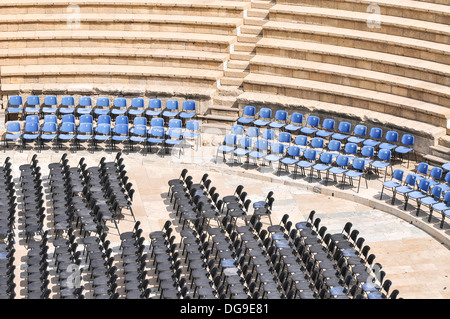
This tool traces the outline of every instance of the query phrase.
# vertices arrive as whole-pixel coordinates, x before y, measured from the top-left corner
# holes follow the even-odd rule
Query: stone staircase
[[[430,154],[427,154],[423,156],[423,160],[431,165],[437,166],[441,166],[446,163],[450,162],[450,135],[446,135],[438,139],[438,145],[430,146],[430,150],[431,150]]]
[[[233,51],[230,55],[224,74],[220,81],[220,86],[213,97],[212,106],[210,106],[206,114],[203,118],[208,123],[227,124],[235,122],[239,115],[239,109],[236,101],[236,97],[243,92],[243,80],[249,73],[249,61],[255,56],[256,44],[262,37],[262,25],[268,21],[269,11],[270,7],[274,6],[276,1],[264,0],[251,1],[251,8],[244,13],[244,22],[239,31],[238,30],[237,41],[234,45]]]

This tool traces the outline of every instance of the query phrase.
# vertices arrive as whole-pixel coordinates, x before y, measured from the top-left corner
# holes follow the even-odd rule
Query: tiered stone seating
[[[269,9],[269,21],[263,25],[263,37],[256,45],[256,54],[250,61],[250,73],[244,79],[244,92],[239,98],[241,108],[253,100],[253,105],[262,106],[274,101],[290,98],[302,103],[300,107],[304,109],[316,105],[326,105],[324,113],[328,107],[332,113],[344,108],[341,118],[360,117],[377,124],[379,118],[392,117],[385,123],[388,128],[408,120],[410,127],[421,127],[420,122],[437,127],[431,130],[438,135],[428,141],[432,146],[444,134],[450,114],[450,101],[448,93],[448,80],[450,55],[448,19],[450,7],[439,4],[430,5],[430,11],[437,12],[435,20],[428,13],[422,18],[421,13],[426,11],[425,3],[417,1],[402,1],[391,4],[384,0],[373,2],[382,8],[380,18],[381,28],[369,28],[368,21],[372,17],[368,7],[372,2],[363,1],[302,1],[282,0]]]
[[[217,86],[236,38],[239,26],[242,25],[244,9],[250,5],[246,2],[224,1],[175,1],[171,0],[139,1],[42,1],[2,2],[0,18],[0,58],[4,67],[1,71],[3,93],[8,95],[39,91],[44,83],[48,89],[59,92],[62,82],[68,87],[83,85],[97,87],[101,91],[115,90],[110,85],[120,86],[119,90],[125,93],[139,88],[157,92],[196,92],[207,96]]]

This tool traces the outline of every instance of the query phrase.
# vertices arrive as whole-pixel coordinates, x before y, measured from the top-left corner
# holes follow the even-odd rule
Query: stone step
[[[229,116],[221,115],[205,114],[207,115],[202,115],[198,117],[209,124],[213,123],[224,124],[230,124],[234,123],[237,119],[237,116]]]
[[[230,55],[230,58],[233,60],[246,61],[250,61],[255,55],[255,53],[244,52],[242,53],[238,52],[238,53],[235,52]]]
[[[243,90],[237,85],[228,85],[222,84],[218,89],[217,87],[216,94],[218,95],[227,96],[231,96],[236,97],[243,93]]]
[[[249,70],[249,63],[248,61],[232,60],[228,62],[227,69],[245,70]]]
[[[221,84],[224,85],[240,86],[243,84],[243,78],[227,77],[223,77],[221,80]]]
[[[235,53],[242,52],[255,52],[255,44],[253,43],[238,43],[240,42],[236,43],[234,47],[234,51]]]
[[[269,21],[268,19],[264,19],[259,17],[246,17],[248,18],[244,18],[244,23],[245,25],[260,26],[264,25],[265,23]]]
[[[272,7],[272,6],[276,4],[276,1],[262,1],[258,0],[256,1],[252,1],[252,8],[259,9],[268,9]]]
[[[254,35],[253,35],[242,34],[237,37],[238,42],[249,43],[257,43],[261,38]]]
[[[422,161],[429,163],[430,165],[437,166],[441,166],[449,162],[449,161],[437,156],[429,154],[427,154],[423,156]]]
[[[444,136],[440,138],[439,137],[438,143],[439,145],[450,148],[450,135],[445,135],[447,136]]]
[[[221,116],[232,117],[237,117],[239,114],[239,109],[237,108],[227,106],[213,105],[208,108],[208,113],[211,115]]]
[[[249,71],[228,69],[229,70],[224,71],[224,76],[227,77],[239,78],[243,78],[249,74]]]
[[[269,14],[269,10],[267,9],[253,9],[253,8],[248,10],[247,15],[249,17],[267,18]]]
[[[232,107],[235,105],[236,105],[236,96],[222,95],[215,95],[213,98],[213,106]]]
[[[444,146],[438,145],[434,146],[430,146],[431,153],[430,155],[436,156],[448,161],[450,161],[450,148]]]
[[[262,35],[262,31],[263,30],[262,26],[253,26],[245,25],[241,27],[241,34]]]

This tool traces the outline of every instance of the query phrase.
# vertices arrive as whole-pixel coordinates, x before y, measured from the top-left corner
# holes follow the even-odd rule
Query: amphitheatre
[[[445,0],[121,0],[0,0],[0,185],[0,299],[450,299],[450,3]]]

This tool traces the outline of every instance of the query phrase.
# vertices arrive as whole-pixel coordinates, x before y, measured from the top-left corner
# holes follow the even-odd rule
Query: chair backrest
[[[269,145],[268,141],[264,139],[261,139],[257,141],[256,145],[256,149],[259,151],[267,151],[269,147]]]
[[[250,137],[254,137],[258,138],[260,133],[259,128],[254,126],[249,126],[251,127],[248,127],[246,131],[246,135]]]
[[[196,109],[196,102],[192,100],[186,100],[184,101],[182,106],[183,110],[188,111],[195,111]]]
[[[326,118],[328,119],[324,119],[322,123],[322,129],[326,130],[331,131],[335,129],[335,121],[334,119],[330,119]]]
[[[348,156],[343,155],[339,155],[336,159],[336,164],[339,166],[343,167],[347,167],[349,163],[349,159]]]
[[[243,108],[243,115],[249,117],[255,117],[256,113],[256,108],[254,106],[248,105]]]
[[[341,145],[342,145],[340,141],[336,140],[330,140],[327,146],[328,150],[333,151],[340,152],[341,150]]]
[[[49,114],[44,116],[44,123],[48,123],[52,122],[53,123],[57,123],[57,116],[53,114]]]
[[[181,128],[170,128],[167,133],[168,136],[172,139],[179,139],[183,136],[183,132]]]
[[[268,140],[274,140],[276,135],[276,134],[275,130],[271,129],[265,129],[263,133],[262,138]]]
[[[383,129],[379,128],[374,127],[373,129],[372,127],[369,133],[369,136],[373,139],[375,139],[380,140],[382,137],[382,130]]]
[[[432,167],[430,171],[430,177],[436,180],[440,180],[442,178],[443,170],[441,167]]]
[[[97,119],[97,124],[111,124],[111,116],[109,115],[100,115]]]
[[[443,199],[445,203],[450,204],[450,192],[445,192],[444,197]]]
[[[122,97],[119,97],[115,98],[113,103],[114,107],[118,108],[122,108],[127,107],[127,102],[126,98]]]
[[[20,132],[21,130],[21,124],[18,122],[8,122],[7,125],[7,131],[10,132]]]
[[[168,101],[167,99],[166,105],[166,109],[174,111],[177,111],[179,107],[179,105],[178,100],[169,99]]]
[[[53,95],[49,95],[51,96],[45,96],[44,100],[44,104],[48,106],[53,106],[57,104],[57,97]]]
[[[395,169],[392,175],[392,179],[399,180],[397,181],[401,182],[403,181],[404,171],[402,169]]]
[[[421,179],[419,183],[418,188],[424,192],[428,192],[430,188],[430,181],[426,179]]]
[[[105,97],[99,97],[97,100],[97,106],[100,107],[108,107],[110,106],[110,102],[109,98]]]
[[[150,131],[150,135],[154,136],[155,137],[164,137],[165,133],[165,129],[162,127],[152,127]]]
[[[387,131],[385,137],[386,141],[392,142],[394,143],[398,142],[398,132],[394,131]]]
[[[297,145],[293,145],[289,147],[287,151],[287,154],[292,157],[299,157],[300,155],[300,147],[296,146]]]
[[[374,155],[374,147],[365,145],[361,149],[361,154],[363,157],[372,158]]]
[[[181,128],[182,126],[182,121],[179,119],[170,119],[168,125],[169,128]]]
[[[143,108],[144,106],[144,100],[143,98],[139,98],[135,97],[137,98],[133,98],[131,102],[131,107],[136,108]]]
[[[404,134],[402,137],[401,142],[403,145],[408,146],[413,146],[415,141],[415,137],[413,135],[409,134]]]
[[[40,100],[39,96],[33,95],[27,97],[27,104],[31,106],[35,106],[40,105]]]
[[[299,146],[304,146],[306,147],[308,143],[308,137],[305,135],[298,135],[295,139],[294,143]]]
[[[271,149],[271,153],[275,154],[279,154],[280,155],[284,153],[285,149],[285,145],[281,143],[275,142],[277,143],[272,144]]]
[[[253,139],[251,137],[245,136],[247,137],[242,137],[239,142],[239,145],[243,148],[251,148],[253,144]]]
[[[133,123],[134,126],[146,126],[147,124],[147,118],[144,116],[138,116],[134,118]]]
[[[272,117],[272,109],[268,108],[261,108],[259,112],[259,118],[264,119],[270,120]]]
[[[241,135],[243,135],[245,131],[244,127],[242,127],[244,126],[240,124],[236,124],[232,126],[231,131],[232,134]]]
[[[93,125],[92,123],[84,122],[85,123],[81,123],[78,127],[78,132],[81,133],[91,133],[93,130]]]
[[[387,162],[391,160],[391,151],[388,149],[380,149],[378,152],[377,156],[380,160],[384,161],[388,161]]]
[[[123,124],[127,124],[127,125],[129,124],[129,120],[128,116],[124,115],[120,115],[115,118],[115,123],[116,125]]]
[[[417,165],[416,169],[416,173],[422,173],[420,174],[426,175],[428,174],[429,164],[424,162],[421,162]]]
[[[128,134],[129,129],[128,124],[117,124],[114,128],[113,132],[116,134]]]
[[[309,145],[313,148],[317,148],[322,149],[324,148],[325,140],[323,138],[319,137],[315,137],[311,139],[311,144]]]
[[[21,96],[17,95],[16,95],[9,97],[9,104],[12,106],[21,106],[23,104],[23,100]]]
[[[353,131],[353,134],[356,136],[365,137],[367,133],[367,126],[359,124],[357,125],[356,125]]]
[[[38,124],[39,120],[39,116],[37,115],[27,115],[25,119],[26,124],[28,122],[37,122]]]
[[[27,132],[35,132],[39,131],[39,126],[37,122],[26,122],[25,124],[24,131]]]
[[[191,131],[195,131],[196,132],[200,131],[200,122],[197,120],[191,120],[187,121],[185,126],[187,130]]]
[[[142,125],[141,125],[134,127],[133,133],[134,135],[145,136],[147,133],[147,127]]]
[[[83,96],[79,98],[79,105],[83,107],[88,107],[92,106],[92,101],[91,97],[87,96]]]
[[[100,123],[96,128],[96,132],[100,134],[110,134],[111,130],[111,125],[106,123]]]
[[[342,133],[350,133],[351,131],[351,124],[348,122],[342,121],[344,122],[340,122],[338,126],[338,131]]]
[[[287,120],[288,115],[287,111],[283,110],[278,110],[275,112],[274,119],[281,122],[286,122]]]
[[[304,157],[308,160],[316,160],[317,154],[316,150],[314,149],[306,149],[304,153]]]
[[[235,146],[237,142],[237,136],[233,134],[227,134],[226,136],[225,134],[224,140],[224,144],[227,145],[231,145]]]
[[[408,174],[405,179],[405,185],[413,186],[413,188],[416,184],[416,181],[417,179],[415,174]]]
[[[311,115],[307,118],[307,122],[306,124],[311,127],[316,127],[316,129],[319,125],[320,119],[318,116]]]
[[[303,121],[303,114],[297,112],[293,112],[295,113],[292,113],[290,119],[290,123],[296,125],[302,125]]]
[[[150,122],[150,126],[153,127],[163,127],[164,125],[164,119],[161,117],[154,117],[152,118],[151,118]]]
[[[42,131],[42,132],[53,133],[57,131],[57,126],[55,122],[46,122],[43,124]]]
[[[292,137],[290,133],[288,132],[281,132],[278,137],[278,141],[282,143],[290,143],[292,139]]]
[[[440,198],[442,195],[443,190],[441,186],[437,185],[431,188],[431,195],[435,197],[436,198]]]
[[[331,153],[325,152],[320,155],[320,161],[323,163],[327,164],[331,164],[333,160],[333,155]]]
[[[352,165],[353,169],[363,171],[365,168],[366,161],[365,163],[364,159],[358,158],[357,158],[353,160]]]
[[[148,103],[148,107],[151,109],[161,109],[162,107],[162,103],[161,99],[153,98],[154,99],[150,99]]]
[[[82,123],[91,123],[92,125],[93,121],[93,116],[89,114],[84,114],[80,116],[79,121],[80,125]]]
[[[75,132],[75,123],[71,122],[63,122],[60,128],[60,132],[66,133],[70,133]]]
[[[62,120],[61,118],[62,123],[68,122],[75,123],[75,116],[72,114],[65,114],[64,116],[63,114]]]

